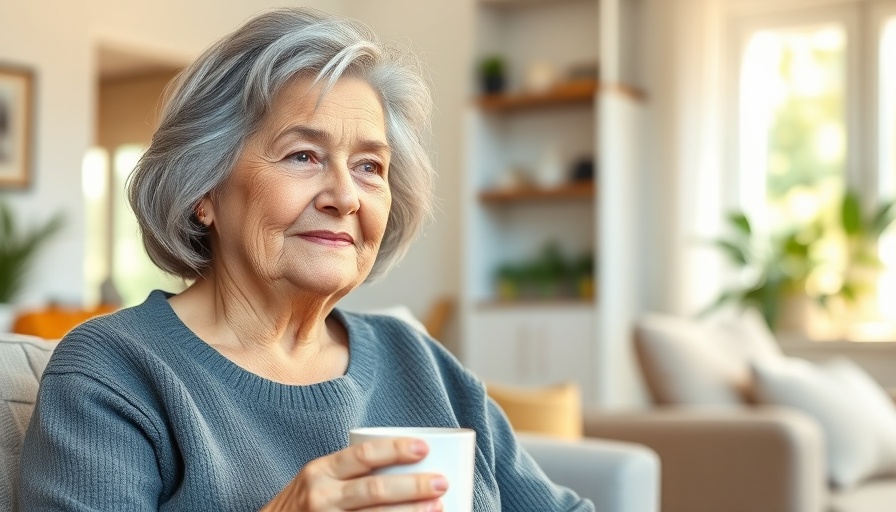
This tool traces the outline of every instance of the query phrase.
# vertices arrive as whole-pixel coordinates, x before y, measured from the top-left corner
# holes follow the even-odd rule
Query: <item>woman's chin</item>
[[[308,293],[320,295],[322,297],[329,297],[335,295],[343,296],[355,288],[363,282],[365,276],[361,276],[357,271],[352,272],[348,272],[335,269],[316,269],[308,268],[301,275],[289,280],[298,290],[301,293]]]

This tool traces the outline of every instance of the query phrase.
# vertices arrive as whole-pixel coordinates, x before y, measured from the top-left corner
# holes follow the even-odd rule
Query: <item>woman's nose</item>
[[[322,189],[315,199],[315,204],[318,210],[328,213],[341,216],[350,215],[356,212],[360,206],[359,196],[356,184],[352,178],[350,169],[343,165],[332,167],[326,172]]]

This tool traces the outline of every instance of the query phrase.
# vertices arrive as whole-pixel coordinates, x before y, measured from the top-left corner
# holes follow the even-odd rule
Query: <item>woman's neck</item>
[[[220,279],[212,272],[169,300],[171,306],[185,324],[200,338],[237,364],[250,371],[275,381],[292,384],[305,384],[327,380],[344,374],[348,359],[348,342],[346,330],[339,322],[329,316],[338,298],[317,296],[294,291],[290,293],[272,286],[263,290],[249,284]]]

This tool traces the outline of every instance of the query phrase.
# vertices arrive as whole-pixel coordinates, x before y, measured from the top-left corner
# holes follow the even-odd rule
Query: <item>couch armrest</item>
[[[660,473],[659,459],[653,451],[643,446],[624,442],[593,439],[584,439],[577,441],[568,441],[529,434],[517,434],[521,443],[553,482],[575,490],[579,495],[592,501],[597,511],[606,512],[659,512]]]
[[[827,499],[827,492],[823,435],[817,423],[799,411],[770,407],[745,408],[735,409],[704,409],[660,408],[642,412],[613,413],[594,411],[586,412],[584,429],[586,436],[620,440],[647,445],[658,453],[662,463],[662,482],[661,499],[663,512],[772,512],[816,512],[823,509]]]

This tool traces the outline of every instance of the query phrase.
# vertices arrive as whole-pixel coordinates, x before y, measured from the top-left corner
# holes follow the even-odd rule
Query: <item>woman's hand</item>
[[[275,512],[298,511],[306,512],[331,511],[362,511],[419,512],[442,511],[442,506],[438,499],[447,489],[447,481],[441,475],[429,474],[385,475],[369,475],[374,469],[399,464],[415,463],[424,458],[428,452],[428,446],[421,440],[404,438],[378,440],[353,446],[309,462],[281,492],[263,508],[261,512]]]

